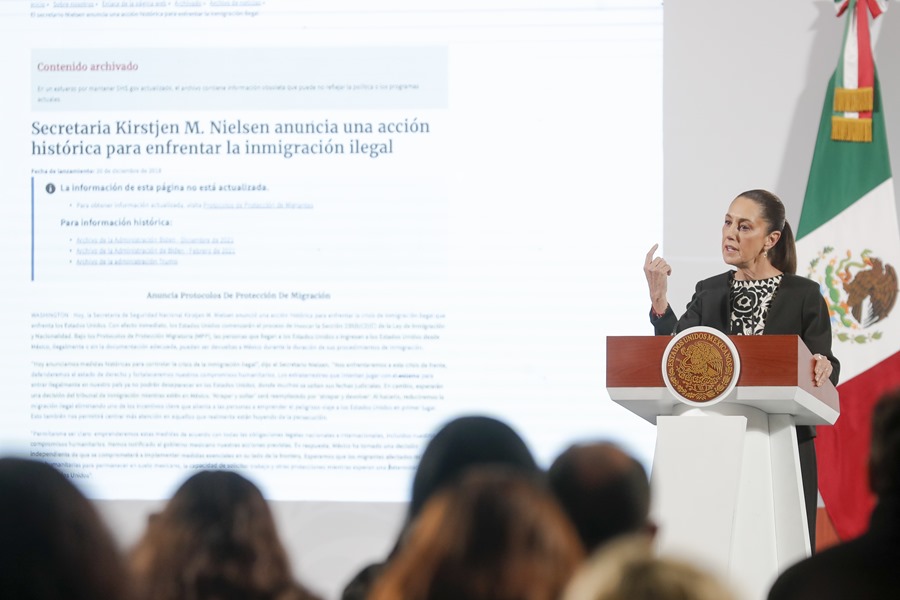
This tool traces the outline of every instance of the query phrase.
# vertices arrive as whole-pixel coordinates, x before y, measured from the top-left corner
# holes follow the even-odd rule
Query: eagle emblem
[[[699,383],[714,384],[724,371],[724,361],[722,356],[712,344],[705,342],[699,342],[693,345],[685,347],[683,351],[683,356],[678,369],[678,374],[684,379]]]
[[[713,404],[721,400],[728,395],[736,384],[740,366],[736,349],[728,338],[714,329],[700,326],[687,329],[675,336],[669,344],[663,358],[663,377],[667,386],[674,396],[688,403]]]
[[[895,267],[872,255],[871,249],[864,249],[857,258],[849,250],[843,255],[835,252],[833,247],[826,247],[810,262],[808,277],[819,282],[831,316],[834,337],[843,342],[864,343],[880,339],[883,333],[870,328],[888,317],[896,302],[898,291],[898,279]]]

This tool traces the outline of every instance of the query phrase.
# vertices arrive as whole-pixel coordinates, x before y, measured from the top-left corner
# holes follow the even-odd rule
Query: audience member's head
[[[279,538],[269,507],[258,488],[244,477],[229,471],[202,471],[193,475],[183,483],[161,512],[150,520],[145,534],[131,553],[131,565],[140,597],[145,600],[205,600],[271,599],[290,600],[312,597],[292,577],[288,558]]]
[[[638,461],[614,444],[606,442],[595,443],[574,445],[565,450],[553,463],[548,472],[549,485],[565,510],[573,521],[586,548],[591,551],[612,538],[623,534],[645,532],[652,535],[656,530],[648,518],[650,503],[650,487],[645,469]]]
[[[871,411],[871,437],[869,449],[869,481],[871,489],[877,497],[877,502],[871,515],[868,528],[863,534],[827,548],[790,566],[781,573],[769,589],[768,600],[833,600],[849,598],[896,598],[900,583],[897,565],[900,560],[900,545],[897,540],[900,535],[900,454],[900,388],[882,394]]]
[[[465,416],[451,420],[439,429],[426,446],[421,457],[414,478],[408,516],[414,519],[431,495],[447,484],[453,481],[470,467],[488,465],[503,465],[529,472],[537,472],[538,468],[530,451],[520,436],[508,425],[496,419],[484,416]]]
[[[490,465],[501,466],[531,474],[537,474],[539,469],[528,447],[519,435],[508,425],[491,417],[472,415],[453,419],[441,426],[425,447],[416,470],[405,524],[390,555],[396,554],[405,531],[431,496],[446,486],[454,482],[465,472],[474,467]],[[384,570],[385,562],[379,562],[364,567],[346,585],[342,594],[342,600],[360,600],[366,598],[374,583]]]
[[[609,542],[580,567],[567,586],[561,600],[732,600],[736,597],[724,584],[711,574],[687,562],[654,555],[650,537],[643,535],[628,535]]]
[[[4,458],[0,460],[0,598],[14,600],[122,600],[128,597],[128,582],[126,568],[113,540],[92,505],[64,475],[47,464],[26,459]]]
[[[572,525],[549,491],[535,477],[498,467],[483,467],[469,470],[456,484],[446,487],[430,498],[409,529],[402,544],[373,588],[370,600],[496,600],[555,600],[583,558],[583,548]]]
[[[880,498],[900,498],[900,387],[883,395],[873,409],[870,453],[869,462],[869,476],[871,489]]]

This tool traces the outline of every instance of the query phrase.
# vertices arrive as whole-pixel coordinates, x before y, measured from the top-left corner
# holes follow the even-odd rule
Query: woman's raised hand
[[[644,272],[647,279],[653,309],[657,314],[661,314],[665,312],[668,306],[667,293],[667,288],[668,278],[671,274],[672,270],[669,264],[661,257],[653,257],[658,248],[658,243],[652,246],[646,256],[644,266]]]

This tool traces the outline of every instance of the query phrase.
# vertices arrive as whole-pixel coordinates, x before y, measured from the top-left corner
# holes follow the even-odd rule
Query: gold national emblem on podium
[[[739,370],[737,354],[733,344],[727,337],[715,330],[705,327],[695,327],[687,330],[675,337],[669,345],[663,357],[663,373],[668,387],[675,395],[690,403],[703,404],[713,403],[723,398],[733,389]]]

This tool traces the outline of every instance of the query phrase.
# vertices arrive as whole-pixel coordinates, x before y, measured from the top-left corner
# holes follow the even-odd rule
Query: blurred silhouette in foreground
[[[0,599],[9,600],[124,600],[130,597],[127,570],[113,539],[91,503],[64,475],[48,464],[27,459],[3,458],[0,462]]]
[[[790,567],[777,579],[768,596],[770,600],[794,599],[799,600],[811,599],[822,600],[852,598],[883,598],[896,597],[900,591],[900,486],[900,387],[882,396],[874,407],[872,416],[869,467],[869,484],[878,501],[870,518],[869,530],[860,537],[827,549]]]

